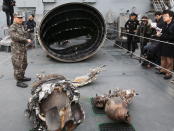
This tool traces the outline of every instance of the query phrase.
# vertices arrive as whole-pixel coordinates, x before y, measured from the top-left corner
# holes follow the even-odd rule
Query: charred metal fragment
[[[102,65],[104,66],[95,67],[97,68],[90,69],[89,73],[88,73],[85,75],[77,77],[73,80],[73,85],[76,87],[81,87],[91,83],[97,79],[98,74],[104,70],[104,67],[107,65]]]
[[[57,60],[65,62],[76,62],[84,60],[94,55],[101,46],[105,38],[106,32],[106,28],[104,19],[99,11],[93,7],[89,5],[81,3],[67,3],[69,4],[64,4],[57,7],[48,12],[45,16],[41,22],[38,34],[40,44],[45,51],[46,51],[49,56]]]
[[[72,83],[65,78],[64,76],[58,75],[52,74],[54,75],[38,75],[39,80],[36,81],[33,85],[32,96],[29,101],[28,103],[28,107],[26,111],[29,117],[33,122],[35,131],[72,131],[83,121],[85,116],[80,104],[79,103],[80,94],[78,90],[74,87]]]
[[[116,89],[116,90],[112,92],[110,90],[108,94],[105,94],[100,96],[96,95],[96,97],[94,99],[94,103],[97,108],[103,108],[108,117],[113,120],[126,122],[130,122],[130,116],[128,108],[128,106],[132,101],[133,97],[137,95],[137,94],[134,89],[128,90]]]

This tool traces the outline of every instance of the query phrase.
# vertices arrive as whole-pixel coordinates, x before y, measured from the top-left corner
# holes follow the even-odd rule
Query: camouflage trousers
[[[24,78],[25,72],[28,64],[27,63],[27,53],[25,52],[21,53],[18,54],[17,52],[16,55],[14,52],[12,55],[12,62],[14,70],[14,76],[16,80],[20,80]]]

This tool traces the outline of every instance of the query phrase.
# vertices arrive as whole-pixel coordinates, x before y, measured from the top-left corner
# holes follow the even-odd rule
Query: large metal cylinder
[[[106,34],[106,28],[105,21],[103,17],[99,11],[93,7],[89,5],[81,3],[67,3],[54,8],[45,15],[41,22],[38,35],[40,44],[45,51],[46,51],[49,56],[57,60],[65,62],[76,62],[84,60],[94,55],[101,46],[104,41]]]

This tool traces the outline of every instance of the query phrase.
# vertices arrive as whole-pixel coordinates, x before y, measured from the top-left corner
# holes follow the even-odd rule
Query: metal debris
[[[81,87],[93,82],[94,81],[97,79],[97,75],[105,69],[103,68],[107,65],[105,65],[97,67],[89,70],[91,71],[87,74],[82,76],[76,77],[73,81],[73,85],[76,87]]]
[[[38,32],[38,39],[41,46],[46,52],[48,56],[56,60],[64,62],[77,62],[82,61],[91,57],[101,48],[104,42],[106,34],[106,27],[105,20],[101,14],[97,9],[92,6],[85,4],[82,2],[71,2],[73,3],[68,3],[57,6],[49,11],[42,20],[39,27]],[[80,14],[79,10],[82,10]],[[71,14],[75,14],[73,16],[73,18]],[[63,15],[64,17],[61,16]]]
[[[116,89],[116,90],[112,92],[110,90],[108,94],[105,94],[100,96],[96,95],[96,97],[94,99],[94,105],[98,108],[103,108],[105,111],[107,115],[110,119],[119,121],[130,122],[130,117],[128,109],[128,105],[131,104],[132,100],[133,100],[134,96],[138,95],[134,89],[126,90],[120,89]]]
[[[67,80],[64,76],[53,74],[51,75],[37,75],[38,79],[37,81],[33,83],[33,86],[31,94],[32,94],[31,98],[29,99],[28,106],[26,113],[28,116],[33,122],[34,127],[33,130],[36,131],[48,131],[46,130],[55,131],[71,131],[77,127],[84,120],[85,116],[80,104],[79,103],[80,94],[78,90],[73,86],[72,82]]]

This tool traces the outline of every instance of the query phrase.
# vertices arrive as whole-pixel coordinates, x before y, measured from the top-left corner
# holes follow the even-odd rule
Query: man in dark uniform
[[[13,18],[14,12],[14,7],[16,2],[13,0],[3,0],[3,4],[2,9],[6,14],[7,22],[7,26],[10,26],[13,22],[14,16]]]
[[[165,25],[162,30],[162,33],[158,32],[157,31],[157,36],[159,36],[161,41],[163,41],[171,43],[173,44],[171,44],[161,42],[160,45],[161,64],[162,67],[168,69],[168,71],[161,69],[160,70],[159,72],[162,74],[165,74],[164,79],[168,79],[172,78],[172,74],[173,73],[169,72],[170,71],[173,71],[173,66],[174,50],[174,45],[171,45],[174,44],[174,22],[173,17],[174,19],[174,14],[173,12],[169,10],[165,10],[163,13],[163,20],[165,23]]]
[[[135,37],[133,35],[137,32],[137,28],[139,24],[139,21],[137,19],[137,14],[133,13],[130,15],[130,19],[126,22],[125,27],[127,34],[128,32],[127,39],[127,43],[129,52],[130,51],[135,52],[136,47],[137,45],[135,44],[137,44],[135,40]]]
[[[34,40],[35,42],[35,31],[36,23],[34,19],[34,15],[32,14],[31,14],[28,19],[28,22],[27,20],[25,24],[26,30],[27,30],[29,34],[29,38],[32,40],[32,44],[30,44],[33,48],[35,45]]]
[[[23,21],[23,17],[21,13],[19,12],[14,15],[14,23],[11,25],[10,30],[10,36],[12,40],[11,46],[12,56],[12,62],[14,70],[14,76],[17,81],[16,85],[19,87],[26,88],[28,85],[24,83],[23,82],[32,80],[30,79],[32,78],[28,78],[23,75],[25,75],[25,71],[27,67],[27,54],[26,45],[27,43],[31,43],[31,40],[26,38],[28,37],[28,35],[26,31],[24,30]]]

